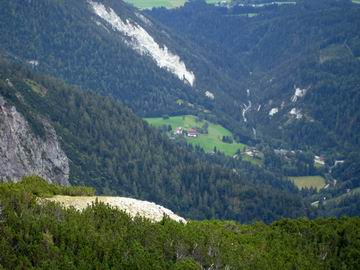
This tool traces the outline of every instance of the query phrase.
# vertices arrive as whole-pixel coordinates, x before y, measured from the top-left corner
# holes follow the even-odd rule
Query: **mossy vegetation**
[[[50,197],[56,195],[81,196],[91,196],[95,195],[95,189],[90,187],[80,186],[65,186],[50,184],[40,177],[36,176],[26,176],[21,179],[18,183],[6,183],[0,184],[0,194],[8,194],[12,192],[25,192],[40,197]]]

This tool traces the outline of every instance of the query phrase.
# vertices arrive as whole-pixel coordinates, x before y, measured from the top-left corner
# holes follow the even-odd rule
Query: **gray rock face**
[[[68,185],[69,171],[69,163],[67,157],[61,148],[55,131],[50,124],[44,121],[45,130],[46,135],[42,138],[36,136],[23,116],[17,111],[15,107],[8,104],[0,95],[0,181],[17,181],[22,177],[28,175],[37,175],[42,177],[51,183],[56,183],[64,185]]]

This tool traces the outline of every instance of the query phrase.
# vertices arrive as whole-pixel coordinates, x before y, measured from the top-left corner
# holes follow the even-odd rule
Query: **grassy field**
[[[231,144],[222,142],[222,136],[232,136],[232,133],[228,130],[220,125],[214,124],[207,121],[202,121],[198,121],[196,117],[189,115],[184,116],[179,116],[171,117],[167,119],[161,118],[145,118],[145,120],[152,125],[158,127],[165,125],[170,125],[174,131],[177,127],[181,127],[185,129],[196,128],[200,128],[207,122],[208,124],[208,134],[201,134],[196,138],[186,138],[187,142],[194,145],[198,145],[203,148],[207,152],[212,152],[215,147],[220,151],[227,155],[231,156],[235,154],[238,149],[242,150],[245,146],[244,144],[236,143],[235,142]]]
[[[181,6],[187,1],[185,0],[125,0],[125,2],[132,4],[137,7],[141,9],[148,9],[154,7],[160,7],[173,8]]]
[[[137,7],[141,9],[147,9],[155,7],[159,7],[174,8],[184,5],[184,3],[188,0],[124,0],[128,3],[132,4]],[[220,0],[207,0],[207,2],[212,4],[220,2]],[[231,0],[227,0],[227,2],[231,2]]]
[[[322,188],[326,185],[325,179],[321,176],[302,176],[298,177],[289,177],[293,182],[299,189],[306,188],[314,187],[315,188],[318,190]]]
[[[353,3],[360,4],[360,0],[352,0]]]

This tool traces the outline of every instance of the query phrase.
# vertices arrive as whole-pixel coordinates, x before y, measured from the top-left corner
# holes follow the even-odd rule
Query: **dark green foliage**
[[[209,52],[208,58],[234,79],[239,80],[239,88],[232,92],[226,89],[226,93],[232,96],[234,100],[247,105],[250,99],[253,107],[246,115],[247,121],[244,126],[256,128],[257,143],[265,154],[264,165],[269,170],[285,175],[303,175],[324,174],[329,185],[328,190],[322,190],[318,197],[311,198],[313,202],[323,197],[332,198],[344,193],[349,189],[360,187],[359,173],[359,163],[360,139],[360,63],[359,59],[360,6],[347,1],[325,0],[301,0],[295,5],[273,5],[264,7],[238,6],[227,8],[210,6],[201,1],[191,1],[181,8],[172,10],[156,9],[146,12],[166,25],[179,35],[191,40],[205,52]],[[316,169],[310,157],[313,154],[324,155],[329,162],[324,168]],[[273,149],[302,150],[304,154],[298,152],[291,156],[274,154]],[[295,101],[291,100],[296,88],[307,89],[305,96]],[[331,171],[335,159],[346,160],[345,164]],[[293,109],[299,110],[302,115],[301,120],[290,114]],[[278,108],[279,112],[270,118],[269,113],[272,108]],[[238,1],[243,4],[266,2],[270,1]],[[250,90],[249,97],[244,97],[245,88]],[[256,17],[248,18],[247,13],[257,13]],[[240,132],[236,129],[232,128],[235,134]],[[337,184],[333,185],[335,179]]]
[[[278,176],[244,162],[243,163],[221,155],[208,156],[201,150],[182,144],[175,144],[159,131],[150,127],[119,102],[71,87],[62,82],[49,77],[36,75],[17,65],[11,65],[4,60],[0,66],[0,93],[10,103],[27,108],[21,113],[45,118],[53,125],[61,141],[62,146],[70,161],[70,180],[72,184],[93,186],[101,194],[129,196],[156,202],[185,216],[197,219],[214,218],[235,219],[242,222],[248,222],[259,219],[265,222],[270,222],[281,217],[297,217],[306,215],[306,207],[303,203],[300,194],[292,184],[284,181]],[[40,94],[30,87],[35,84],[44,89],[44,94]],[[5,79],[9,79],[13,86],[7,84]],[[25,82],[33,82],[29,87]]]
[[[25,2],[16,0],[2,2],[0,8],[1,48],[18,60],[38,60],[40,64],[36,69],[47,72],[88,89],[118,98],[125,102],[140,115],[156,116],[192,112],[216,120],[236,134],[235,140],[250,144],[261,141],[273,145],[281,144],[283,148],[304,149],[310,147],[317,151],[328,149],[339,151],[359,146],[359,113],[357,107],[360,101],[358,92],[360,66],[359,7],[346,0],[297,1],[296,5],[275,5],[257,8],[236,6],[231,9],[206,5],[204,1],[191,1],[182,8],[172,10],[156,9],[146,14],[151,16],[152,26],[146,25],[134,14],[134,10],[120,1],[104,1],[106,5],[110,6],[124,19],[129,18],[145,28],[159,43],[167,45],[170,50],[178,53],[187,65],[197,76],[195,88],[189,87],[167,72],[156,67],[153,61],[147,57],[141,57],[123,43],[120,36],[97,25],[93,14],[86,1],[34,1]],[[290,101],[295,86],[311,89],[304,99],[295,104],[303,113],[305,119],[295,120],[288,116],[294,105]],[[247,113],[247,123],[244,122],[241,111],[250,98],[254,107]],[[284,107],[278,115],[270,120],[268,114],[272,107],[280,107],[285,100]],[[203,96],[207,89],[215,94],[215,100],[210,100]],[[176,104],[177,100],[191,103],[194,107]],[[244,15],[255,12],[258,16],[250,18]],[[252,91],[249,98],[246,92],[248,88]],[[252,128],[256,128],[256,137],[252,132]],[[169,29],[160,24],[156,20],[166,25]],[[255,110],[261,105],[261,110]]]
[[[354,195],[345,196],[343,199],[341,199],[339,203],[336,204],[332,202],[330,205],[327,204],[321,207],[318,211],[318,216],[333,216],[337,217],[346,216],[359,216],[360,214],[360,194],[358,193]]]
[[[53,203],[38,204],[34,195],[24,189],[18,189],[12,186],[7,196],[0,196],[0,267],[4,269],[139,269],[207,269],[214,267],[222,269],[360,269],[359,251],[360,219],[354,218],[307,220],[281,220],[271,225],[258,223],[251,225],[243,225],[233,222],[208,221],[198,222],[191,221],[186,225],[166,219],[156,224],[142,218],[131,219],[126,213],[113,209],[103,204],[96,203],[82,212],[71,209],[66,210]]]
[[[256,9],[258,16],[249,18],[242,15],[256,10],[237,7],[231,9],[209,6],[196,0],[182,8],[170,11],[159,9],[149,13],[171,28],[173,33],[168,36],[161,33],[165,28],[153,21],[154,27],[145,27],[154,37],[176,51],[197,76],[195,88],[187,86],[165,71],[158,68],[150,58],[139,56],[122,42],[121,37],[98,27],[86,1],[24,1],[1,1],[0,8],[1,49],[16,60],[38,60],[40,64],[35,69],[53,74],[68,81],[127,102],[138,114],[159,115],[192,112],[220,123],[235,133],[234,140],[254,145],[258,143],[273,148],[302,149],[309,153],[328,152],[347,156],[347,150],[358,151],[359,141],[359,75],[359,8],[347,1],[300,1],[294,6],[275,6]],[[282,181],[282,174],[304,175],[316,173],[308,155],[298,155],[290,161],[276,157],[270,150],[265,155],[265,170],[218,155],[210,158],[196,148],[174,144],[139,120],[131,111],[112,99],[84,93],[51,78],[37,76],[19,68],[3,68],[1,80],[1,94],[25,116],[36,134],[44,135],[40,117],[48,118],[61,138],[63,147],[71,162],[71,182],[77,184],[90,184],[100,193],[126,195],[155,201],[192,218],[232,218],[246,223],[259,218],[267,222],[282,216],[303,216],[307,210],[293,185]],[[300,120],[288,115],[295,105],[289,102],[296,86],[311,89],[296,105],[305,116]],[[111,6],[124,18],[130,18],[143,26],[132,10],[119,1],[103,1]],[[342,185],[356,187],[358,180],[353,172],[350,178],[343,174],[339,179],[346,179]],[[35,92],[28,80],[34,81],[48,91],[46,95]],[[246,115],[248,122],[244,122],[241,111],[250,98],[253,106]],[[281,111],[271,119],[268,114],[272,106],[282,107],[282,101],[286,101]],[[210,100],[203,96],[205,89],[215,93],[215,100]],[[13,81],[16,91],[6,84],[6,77]],[[185,104],[191,103],[194,107],[176,104],[178,100]]]
[[[69,83],[78,85],[85,89],[89,89],[102,94],[114,97],[124,102],[140,116],[154,116],[184,114],[202,114],[209,118],[214,118],[228,128],[237,132],[244,143],[251,141],[250,132],[233,120],[238,120],[239,104],[230,97],[227,92],[237,92],[239,88],[238,82],[223,72],[223,67],[219,68],[216,62],[209,61],[208,52],[205,52],[190,40],[176,35],[150,17],[151,24],[144,23],[135,13],[140,13],[119,0],[103,1],[104,5],[113,9],[124,21],[128,19],[144,28],[161,46],[166,45],[169,50],[179,56],[189,70],[194,71],[196,78],[194,87],[189,86],[164,69],[160,69],[151,58],[145,55],[140,55],[124,43],[125,37],[115,31],[108,24],[96,17],[86,0],[79,0],[74,4],[71,0],[59,1],[29,1],[16,0],[0,2],[0,27],[2,34],[0,38],[0,48],[11,56],[22,61],[37,60],[40,64],[33,68],[62,79]],[[213,92],[216,97],[214,101],[204,96],[207,90]],[[182,100],[183,104],[178,104],[177,100]],[[103,26],[96,23],[101,22]]]
[[[271,149],[265,148],[263,149],[264,157],[264,166],[271,171],[281,173],[279,174],[290,176],[297,176],[318,175],[321,171],[321,169],[316,169],[314,165],[314,155],[310,153],[306,152],[302,152],[296,151],[291,152],[284,150],[282,150],[286,153],[281,153],[281,150],[278,150],[280,153],[276,153]]]
[[[9,192],[27,192],[39,197],[50,197],[56,195],[81,196],[91,196],[95,195],[95,189],[90,187],[80,186],[69,186],[53,185],[48,183],[43,179],[37,176],[28,176],[22,178],[19,183],[5,183],[0,185],[0,196],[3,196],[5,194],[9,194]]]
[[[359,149],[360,117],[358,106],[360,102],[359,88],[360,82],[359,40],[360,24],[360,7],[350,1],[321,0],[317,1],[303,0],[294,5],[274,5],[266,7],[246,7],[236,6],[230,9],[208,5],[201,1],[191,1],[182,8],[170,10],[162,9],[154,9],[148,13],[168,26],[176,33],[191,40],[205,52],[209,52],[207,57],[240,85],[233,91],[226,89],[226,93],[239,103],[248,104],[247,98],[252,101],[253,109],[248,112],[246,125],[257,129],[257,138],[278,148],[307,149],[311,148],[315,151],[344,151]],[[295,91],[295,86],[308,90],[306,96],[295,103],[290,100]],[[288,114],[294,108],[300,109],[303,115],[303,119],[295,119]],[[278,114],[270,118],[268,113],[274,107],[281,108]],[[234,114],[229,107],[223,111],[231,118]],[[245,88],[251,90],[250,98],[244,96]],[[259,14],[251,19],[243,15],[249,13]],[[241,122],[241,115],[237,112],[238,118]]]
[[[111,27],[97,26],[96,21],[106,24],[95,15],[88,1],[84,0],[74,2],[69,0],[61,1],[17,1],[1,1],[0,6],[0,27],[1,31],[0,40],[0,47],[11,55],[24,61],[37,60],[39,64],[36,69],[63,79],[70,83],[80,85],[85,89],[90,89],[96,92],[112,96],[125,102],[142,115],[146,113],[155,114],[182,112],[188,112],[192,110],[176,105],[176,99],[182,99],[194,103],[194,99],[200,99],[200,95],[169,72],[159,68],[151,58],[147,56],[142,57],[136,52],[124,43],[123,38],[117,31],[113,31]],[[120,1],[104,1],[105,5],[113,8],[124,21],[128,19],[142,26],[153,35],[155,39],[159,39],[169,46],[166,36],[158,31],[156,24],[150,27],[143,23],[135,14],[133,8]]]
[[[223,142],[231,144],[233,143],[233,139],[232,136],[223,136],[222,139]]]

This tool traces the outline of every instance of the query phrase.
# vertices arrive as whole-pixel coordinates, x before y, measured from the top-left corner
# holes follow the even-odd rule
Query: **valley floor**
[[[144,118],[148,123],[156,127],[171,126],[171,130],[169,130],[171,138],[184,137],[188,143],[199,146],[209,153],[214,152],[214,149],[232,157],[237,151],[242,151],[246,148],[245,144],[233,142],[229,143],[223,141],[223,137],[233,137],[232,133],[221,125],[215,124],[205,120],[200,120],[196,117],[191,115],[185,115],[181,116],[178,116],[162,118],[163,117],[155,118]],[[189,131],[195,131],[193,136],[189,135]]]

